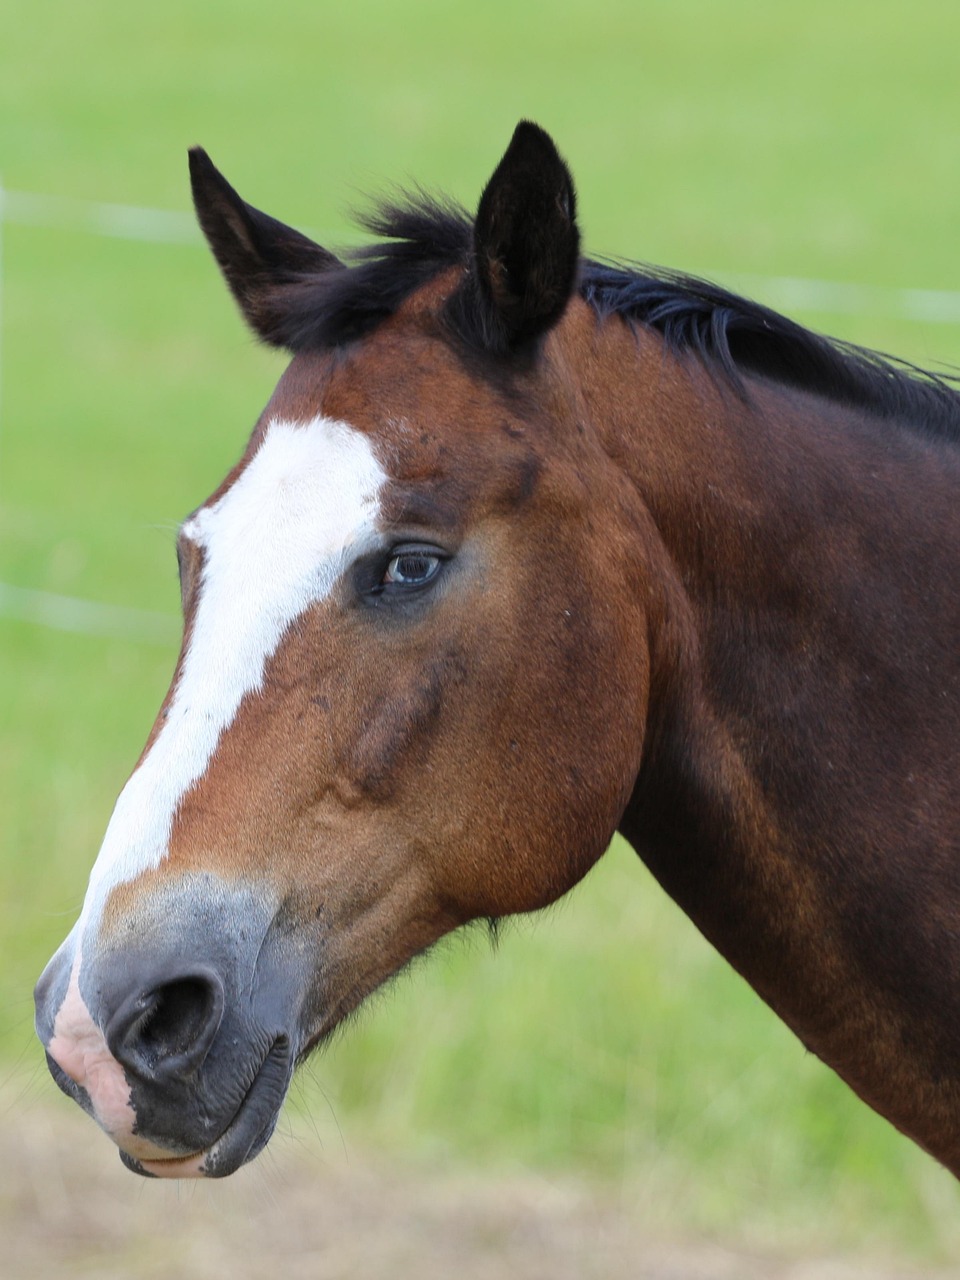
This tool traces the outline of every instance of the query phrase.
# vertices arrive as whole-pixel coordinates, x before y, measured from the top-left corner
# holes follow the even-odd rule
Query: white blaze
[[[165,722],[150,750],[120,795],[91,875],[79,929],[98,912],[111,888],[159,865],[167,851],[174,818],[182,798],[206,771],[223,732],[230,726],[244,697],[261,689],[265,666],[294,619],[327,595],[350,560],[374,541],[380,489],[387,478],[366,436],[344,423],[320,417],[306,424],[272,421],[255,455],[230,489],[215,503],[201,510],[185,525],[182,533],[203,548],[204,562],[191,636]]]

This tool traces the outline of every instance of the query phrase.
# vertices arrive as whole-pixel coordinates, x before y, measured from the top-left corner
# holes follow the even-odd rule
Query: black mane
[[[600,317],[618,316],[631,325],[646,325],[659,332],[670,349],[678,353],[691,352],[721,372],[741,394],[745,393],[743,374],[757,375],[910,425],[930,435],[960,441],[960,394],[947,379],[893,358],[816,334],[774,311],[695,277],[657,268],[582,259],[578,291]],[[407,297],[448,267],[471,265],[473,221],[462,207],[417,193],[398,202],[381,204],[360,222],[378,241],[351,254],[351,263],[290,283],[284,342],[292,351],[336,346],[362,335],[394,312]]]

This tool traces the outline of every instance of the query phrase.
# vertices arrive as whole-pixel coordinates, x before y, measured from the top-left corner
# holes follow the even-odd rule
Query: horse
[[[233,297],[256,336],[292,355],[236,466],[178,531],[184,638],[169,692],[109,822],[77,922],[36,985],[36,1026],[55,1082],[101,1125],[133,1172],[160,1177],[228,1176],[266,1146],[295,1068],[373,990],[452,929],[543,908],[575,886],[620,831],[682,911],[799,1037],[875,1110],[960,1176],[960,655],[960,396],[945,378],[817,335],[770,310],[689,276],[581,255],[573,180],[549,135],[522,120],[471,214],[422,194],[378,206],[365,222],[375,239],[345,260],[243,201],[200,148],[189,153],[197,218]]]

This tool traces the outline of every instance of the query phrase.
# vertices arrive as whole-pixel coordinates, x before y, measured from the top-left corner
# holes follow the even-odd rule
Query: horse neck
[[[660,662],[654,663],[645,761],[620,828],[679,905],[801,1038],[875,1107],[952,1167],[960,1171],[960,1091],[954,1083],[960,1044],[960,886],[954,863],[960,837],[949,787],[960,763],[955,743],[960,687],[955,638],[960,630],[960,585],[955,557],[960,450],[830,402],[756,382],[745,399],[696,361],[679,361],[641,333],[633,357],[637,394],[601,411],[602,387],[617,385],[602,353],[585,384],[609,455],[623,468],[660,535],[649,569],[661,578]],[[622,370],[624,334],[617,334],[610,353]]]

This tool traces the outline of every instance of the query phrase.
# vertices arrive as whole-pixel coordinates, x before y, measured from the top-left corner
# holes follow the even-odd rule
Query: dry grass
[[[5,1280],[50,1276],[198,1280],[225,1273],[233,1280],[258,1280],[265,1275],[321,1280],[358,1277],[476,1280],[600,1280],[896,1280],[946,1280],[948,1272],[899,1269],[860,1259],[796,1259],[742,1252],[704,1241],[659,1238],[639,1203],[626,1194],[530,1174],[493,1181],[435,1168],[428,1170],[342,1150],[322,1153],[291,1129],[256,1163],[223,1183],[169,1184],[140,1181],[123,1170],[110,1144],[68,1103],[39,1097],[40,1088],[6,1083],[0,1106],[0,1236]]]

